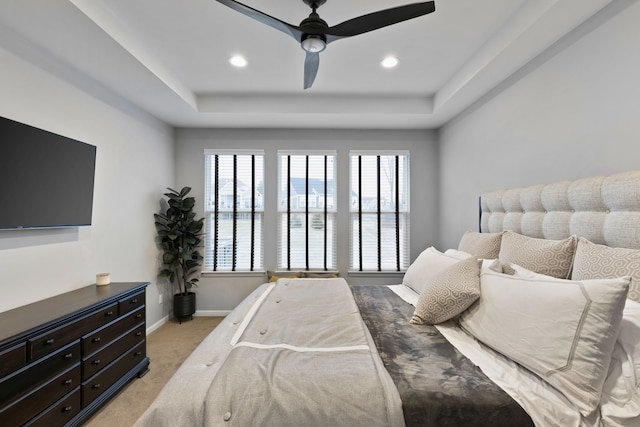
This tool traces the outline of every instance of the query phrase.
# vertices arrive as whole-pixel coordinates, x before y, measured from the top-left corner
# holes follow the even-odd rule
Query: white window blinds
[[[204,271],[251,271],[264,269],[263,262],[264,188],[264,151],[247,151],[205,150],[205,223],[206,227],[204,263]]]
[[[350,173],[351,177],[350,206],[351,224],[350,269],[354,271],[403,271],[409,266],[409,153],[404,151],[393,152],[351,151],[350,156]]]
[[[278,151],[278,158],[278,270],[305,269],[336,270],[336,151]]]

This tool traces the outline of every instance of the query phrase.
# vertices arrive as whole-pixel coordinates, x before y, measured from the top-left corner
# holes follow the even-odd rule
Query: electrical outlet
[[[159,294],[159,304],[163,304],[163,295],[161,294]]]

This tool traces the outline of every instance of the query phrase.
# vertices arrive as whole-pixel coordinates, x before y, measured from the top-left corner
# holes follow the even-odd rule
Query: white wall
[[[640,168],[640,40],[640,2],[620,1],[614,3],[540,57],[467,112],[443,127],[440,132],[440,244],[445,247],[455,247],[465,229],[478,227],[478,196],[485,191],[607,174]]]
[[[0,49],[0,115],[21,122],[97,146],[97,153],[92,226],[63,229],[0,231],[0,312],[94,283],[97,272],[110,272],[112,281],[149,281],[147,320],[151,325],[166,315],[166,305],[158,305],[158,289],[156,285],[157,261],[153,215],[159,208],[159,200],[165,187],[172,185],[175,177],[173,129],[130,106],[110,97],[107,89],[91,94],[57,76],[47,73],[8,50]]]
[[[436,131],[416,131],[282,130],[177,129],[176,134],[176,182],[177,187],[190,186],[198,204],[197,209],[203,214],[202,202],[204,191],[204,148],[264,149],[266,156],[265,200],[276,200],[276,188],[275,173],[277,165],[276,149],[335,149],[338,153],[338,182],[348,183],[349,169],[347,152],[351,149],[410,149],[411,211],[411,233],[410,248],[412,261],[425,248],[436,243],[437,235],[438,144]],[[201,279],[198,289],[197,310],[229,311],[264,280],[264,275],[227,274],[211,274]],[[384,284],[401,282],[402,274],[380,274],[348,275],[348,209],[338,209],[338,266],[341,274],[349,283]],[[265,267],[275,271],[276,219],[275,208],[265,205]],[[338,187],[338,206],[347,207],[349,202],[349,189],[347,184]]]

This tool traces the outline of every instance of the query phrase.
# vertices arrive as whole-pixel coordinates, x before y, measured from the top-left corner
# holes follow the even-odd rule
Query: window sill
[[[241,276],[246,277],[266,277],[266,271],[203,271],[201,276],[208,277],[237,277]]]
[[[348,271],[348,276],[370,277],[374,277],[383,275],[386,276],[403,276],[407,271]]]

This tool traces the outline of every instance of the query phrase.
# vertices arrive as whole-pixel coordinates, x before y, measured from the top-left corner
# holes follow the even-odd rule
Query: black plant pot
[[[181,293],[174,295],[173,302],[173,310],[174,316],[178,319],[180,324],[181,324],[182,319],[190,318],[192,320],[194,314],[196,309],[196,294],[192,292],[188,292],[186,295]]]

